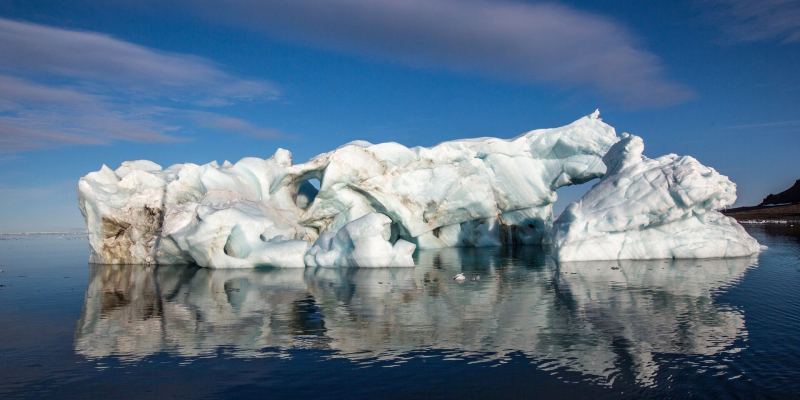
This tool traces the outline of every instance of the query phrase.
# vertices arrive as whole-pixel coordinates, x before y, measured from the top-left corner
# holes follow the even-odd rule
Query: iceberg
[[[549,243],[553,204],[557,198],[555,190],[565,185],[580,184],[603,176],[606,170],[601,158],[618,139],[614,129],[600,120],[598,111],[561,128],[534,130],[511,139],[483,138],[450,141],[428,148],[408,148],[396,143],[371,144],[363,141],[349,143],[302,164],[292,165],[292,153],[281,148],[269,159],[245,158],[236,163],[178,164],[165,168],[147,160],[126,162],[115,171],[105,166],[81,179],[77,191],[80,210],[85,217],[91,250],[89,262],[107,264],[195,264],[211,268],[243,268],[259,266],[301,267],[307,264],[324,266],[341,265],[382,266],[408,264],[414,248],[429,248]],[[352,226],[347,225],[375,212],[384,215],[371,217]],[[312,178],[320,180],[319,190],[309,183]]]
[[[612,147],[603,159],[607,169],[606,175],[577,202],[569,205],[553,225],[554,258],[561,261],[676,259],[739,257],[751,255],[760,251],[762,247],[736,221],[716,211],[735,202],[735,184],[712,168],[704,166],[690,156],[679,156],[672,154],[653,159],[642,156],[644,145],[640,137],[623,133],[621,140]]]
[[[691,157],[671,155],[650,159],[642,156],[643,144],[640,137],[624,134],[619,138],[613,128],[602,121],[597,111],[561,128],[534,130],[510,139],[485,137],[444,142],[431,147],[406,147],[396,143],[352,142],[294,166],[290,151],[279,148],[270,159],[247,157],[235,163],[177,164],[165,169],[151,161],[128,161],[114,171],[106,166],[81,178],[77,191],[80,210],[85,217],[91,251],[90,262],[105,264],[192,264],[212,268],[361,266],[365,267],[414,266],[411,256],[416,249],[554,244],[556,258],[565,261],[633,259],[727,257],[745,256],[760,251],[759,244],[734,221],[714,211],[735,201],[735,184]],[[579,202],[569,206],[554,225],[552,211],[557,188],[586,182],[602,178]],[[309,181],[319,180],[318,189]]]

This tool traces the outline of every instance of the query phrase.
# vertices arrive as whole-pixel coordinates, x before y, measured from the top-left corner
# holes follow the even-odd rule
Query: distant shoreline
[[[0,236],[23,236],[46,235],[84,235],[88,234],[84,231],[66,231],[62,232],[24,232],[4,233],[0,233]]]
[[[796,222],[800,223],[800,204],[790,204],[786,205],[741,207],[720,211],[725,215],[734,218],[740,223],[749,224],[776,223],[792,223]]]

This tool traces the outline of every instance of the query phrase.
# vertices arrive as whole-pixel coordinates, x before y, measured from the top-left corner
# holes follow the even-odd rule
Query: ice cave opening
[[[295,204],[300,208],[305,210],[309,207],[316,197],[319,191],[320,185],[320,180],[316,177],[312,177],[301,182],[297,194],[295,197]]]
[[[579,201],[600,179],[593,179],[587,182],[560,187],[561,188],[556,189],[557,199],[552,205],[553,219],[556,220],[571,203]]]

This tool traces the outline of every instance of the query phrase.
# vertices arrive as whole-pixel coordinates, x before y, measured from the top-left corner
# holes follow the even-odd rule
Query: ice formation
[[[461,246],[495,246],[514,243],[539,244],[546,237],[552,221],[551,205],[557,198],[555,189],[567,185],[585,182],[601,176],[606,170],[600,159],[617,140],[614,129],[601,121],[596,113],[561,128],[532,131],[509,140],[485,138],[445,142],[430,148],[415,147],[410,149],[396,143],[371,144],[364,142],[355,142],[296,166],[286,178],[290,181],[301,181],[313,176],[321,180],[321,187],[314,200],[299,220],[303,226],[316,228],[320,232],[339,229],[346,223],[370,212],[380,212],[391,218],[397,235],[425,248]]]
[[[461,246],[497,246],[507,244],[539,244],[549,239],[556,188],[601,177],[606,170],[601,158],[618,139],[613,128],[601,121],[597,112],[562,128],[535,130],[511,139],[484,138],[450,141],[428,148],[408,148],[396,143],[353,142],[294,166],[289,152],[280,148],[270,159],[246,158],[236,163],[178,164],[165,169],[149,161],[126,162],[115,171],[105,167],[82,178],[78,187],[79,206],[86,220],[91,250],[90,262],[109,264],[195,264],[215,268],[236,268],[258,266],[347,265],[409,264],[406,255],[413,245],[422,248]],[[393,252],[376,264],[374,254],[345,233],[338,242],[340,229],[352,233],[362,229],[344,226],[370,213],[382,213],[390,222],[387,233],[358,239]],[[315,178],[320,181],[319,191],[307,182]],[[357,261],[359,253],[374,260]]]
[[[229,268],[269,265],[303,267],[303,255],[317,235],[298,224],[296,214],[289,206],[295,203],[286,190],[269,191],[273,182],[283,177],[292,158],[286,150],[280,150],[269,160],[246,158],[233,165],[212,163],[201,166],[193,164],[176,165],[165,169],[149,161],[126,162],[115,171],[105,167],[82,178],[78,186],[79,205],[87,223],[92,262],[108,264],[178,264],[195,263],[204,267]]]
[[[305,265],[310,266],[380,267],[414,267],[412,256],[416,245],[399,238],[393,245],[389,241],[391,234],[390,228],[392,220],[383,214],[375,213],[370,213],[348,223],[336,233],[324,232],[305,255]]]
[[[746,256],[759,252],[761,247],[734,219],[724,216],[716,210],[732,204],[736,200],[735,185],[728,178],[701,164],[690,156],[679,156],[672,154],[652,159],[643,156],[644,142],[638,136],[623,134],[621,140],[612,147],[602,160],[607,166],[606,174],[579,202],[570,204],[554,224],[554,257],[562,261],[681,258],[713,258]]]
[[[484,138],[450,141],[428,148],[408,148],[396,143],[353,142],[294,166],[290,152],[280,149],[269,159],[245,158],[236,163],[178,164],[165,169],[149,161],[124,162],[115,172],[105,166],[79,180],[78,203],[87,223],[92,262],[108,264],[194,264],[214,268],[333,266],[413,266],[411,255],[416,248],[473,247],[550,243],[552,224],[552,205],[558,188],[604,177],[580,202],[570,205],[553,228],[555,256],[562,261],[625,259],[740,257],[759,251],[759,245],[735,221],[714,211],[735,201],[735,184],[690,157],[670,155],[651,160],[642,156],[642,139],[625,134],[619,139],[613,128],[599,120],[597,111],[564,127],[531,131],[511,139]],[[319,190],[308,182],[318,178]]]

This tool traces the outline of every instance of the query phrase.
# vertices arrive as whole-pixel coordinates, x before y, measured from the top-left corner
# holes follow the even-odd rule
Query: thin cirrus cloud
[[[730,131],[733,130],[743,133],[750,133],[754,130],[758,130],[759,134],[795,134],[800,132],[800,120],[787,120],[787,121],[747,124],[721,127],[716,130]]]
[[[101,145],[119,141],[150,143],[188,140],[179,133],[194,129],[213,129],[267,139],[280,138],[279,133],[218,112],[199,112],[190,108],[196,106],[217,108],[245,101],[264,101],[274,99],[281,94],[276,86],[268,81],[244,79],[225,72],[213,62],[196,56],[159,51],[120,40],[101,33],[68,30],[0,18],[0,94],[0,152],[6,153],[55,147],[61,145]],[[224,129],[227,125],[237,129]],[[152,104],[169,105],[156,107]]]
[[[224,98],[245,99],[278,96],[278,89],[269,82],[242,79],[221,71],[213,62],[196,56],[159,51],[119,40],[100,33],[69,30],[4,19],[0,19],[0,68],[48,73],[55,75],[122,84],[132,89],[155,90],[174,90],[188,89],[218,94]]]
[[[777,40],[787,44],[800,42],[800,0],[706,0],[706,16],[722,29],[725,36],[724,40],[728,42],[754,42],[770,40]]]
[[[412,64],[478,72],[531,82],[551,84],[565,88],[587,88],[631,108],[663,107],[684,102],[693,97],[691,90],[666,77],[659,57],[637,46],[637,40],[614,20],[552,3],[537,4],[503,1],[475,0],[267,0],[263,1],[233,0],[222,3],[209,0],[191,1],[177,0],[209,20],[264,31],[283,38],[299,40],[326,47],[386,58]]]

